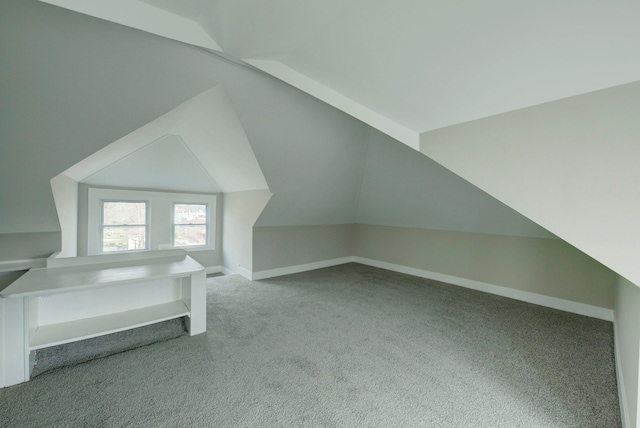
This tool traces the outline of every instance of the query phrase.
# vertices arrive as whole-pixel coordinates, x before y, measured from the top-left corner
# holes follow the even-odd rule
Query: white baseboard
[[[522,301],[568,312],[614,322],[614,310],[538,294],[454,276],[395,264],[354,256],[280,268],[253,272],[240,268],[238,273],[248,279],[259,280],[333,266],[353,262],[438,281]]]
[[[238,270],[237,273],[247,279],[252,280],[253,273],[251,271],[240,266],[238,266]]]
[[[219,273],[223,272],[223,267],[221,266],[210,266],[205,268],[205,271],[207,275],[215,273]]]
[[[620,359],[619,338],[617,323],[614,321],[614,346],[615,362],[617,382],[619,402],[621,415],[622,425],[623,428],[627,428],[631,427],[628,411],[627,402],[626,391],[624,383],[624,378],[622,375],[622,368]]]
[[[251,276],[251,280],[260,280],[285,275],[313,270],[323,268],[339,265],[351,262],[353,261],[353,257],[347,257],[340,258],[322,261],[274,269],[253,272]]]
[[[443,282],[497,295],[568,312],[614,322],[614,314],[613,310],[567,300],[514,289],[481,282],[425,270],[358,257],[353,257],[353,261],[362,264]]]
[[[221,272],[225,275],[232,275],[236,273],[227,268],[223,266],[221,268]]]

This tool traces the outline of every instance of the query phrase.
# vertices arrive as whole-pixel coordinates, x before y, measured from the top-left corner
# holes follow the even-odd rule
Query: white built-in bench
[[[162,250],[135,253],[101,255],[70,258],[49,258],[45,268],[32,269],[0,292],[0,387],[28,381],[33,367],[35,350],[143,326],[184,316],[190,336],[206,332],[206,297],[204,268],[181,250]]]

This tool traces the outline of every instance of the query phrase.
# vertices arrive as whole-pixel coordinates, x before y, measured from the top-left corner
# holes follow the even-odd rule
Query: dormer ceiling
[[[242,126],[223,88],[215,86],[183,103],[167,113],[89,156],[63,172],[70,179],[87,184],[213,193],[268,189],[267,183]]]
[[[640,3],[635,1],[589,2],[546,0],[525,3],[502,0],[483,2],[464,0],[458,2],[358,0],[328,0],[320,2],[209,0],[42,0],[56,5],[222,53],[257,67],[334,106],[414,148],[419,149],[420,134],[436,129],[601,89],[640,80],[640,62],[636,56],[640,37]]]

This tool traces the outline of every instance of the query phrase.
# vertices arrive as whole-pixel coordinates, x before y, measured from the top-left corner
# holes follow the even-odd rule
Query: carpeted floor
[[[38,355],[40,375],[27,383],[0,390],[0,425],[4,427],[112,426],[187,427],[616,427],[621,426],[614,365],[612,324],[483,293],[356,264],[346,265],[256,282],[234,275],[208,279],[208,333],[174,338],[77,365],[50,370],[62,361],[79,361],[80,350],[57,349],[48,356]],[[70,345],[98,349],[101,345],[80,343]],[[173,330],[169,336],[181,335],[181,331]]]

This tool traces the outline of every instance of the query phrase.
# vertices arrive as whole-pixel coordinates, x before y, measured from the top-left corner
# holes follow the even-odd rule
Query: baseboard
[[[613,310],[553,297],[546,296],[538,294],[495,285],[439,273],[365,258],[357,257],[353,257],[354,262],[397,272],[439,281],[497,295],[568,312],[600,319],[613,322],[614,318]]]
[[[223,267],[221,266],[210,266],[205,268],[205,272],[207,275],[215,273],[220,273],[223,271]]]
[[[355,256],[334,259],[286,267],[253,272],[240,268],[238,273],[246,278],[253,280],[259,280],[333,266],[353,262],[429,279],[514,299],[538,305],[612,322],[614,321],[614,314],[613,310],[553,297],[538,294],[449,275],[390,263]]]
[[[252,280],[260,280],[285,275],[329,267],[349,263],[353,261],[353,257],[342,257],[344,258],[339,258],[316,262],[292,266],[254,272],[250,275]]]
[[[236,273],[227,268],[223,266],[221,268],[221,272],[225,275],[232,275]]]
[[[619,402],[621,415],[622,425],[623,428],[627,428],[631,427],[628,411],[627,403],[626,390],[624,384],[624,377],[621,375],[622,369],[620,358],[620,352],[619,345],[620,341],[616,322],[614,322],[614,346],[615,362],[617,382]]]
[[[242,276],[247,279],[252,280],[253,278],[253,274],[251,271],[240,266],[238,266],[238,270],[237,274],[241,275]]]

